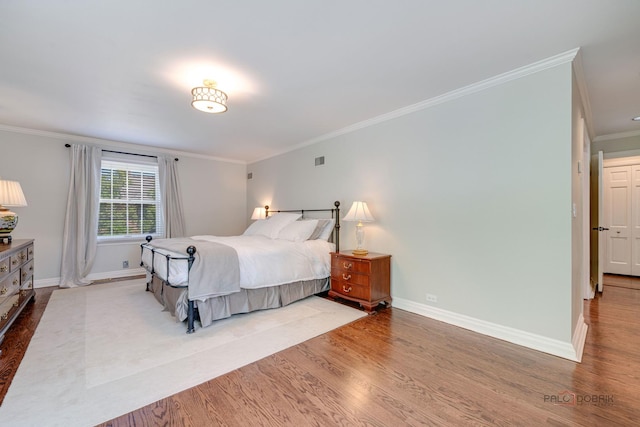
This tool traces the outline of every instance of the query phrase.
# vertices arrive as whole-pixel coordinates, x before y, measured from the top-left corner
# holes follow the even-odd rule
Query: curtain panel
[[[101,160],[102,150],[96,147],[72,144],[70,152],[71,160],[71,171],[63,238],[62,253],[61,276],[59,285],[62,289],[87,285],[92,282],[86,279],[94,262],[97,248],[97,240],[99,205]]]
[[[184,215],[177,167],[177,163],[172,157],[164,156],[158,156],[158,160],[160,187],[162,202],[162,210],[165,228],[166,238],[178,237],[184,237],[186,234]]]

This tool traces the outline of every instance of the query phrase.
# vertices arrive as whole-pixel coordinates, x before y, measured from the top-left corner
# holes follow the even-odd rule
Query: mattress
[[[301,242],[273,239],[261,235],[247,236],[217,236],[201,235],[191,237],[190,242],[196,249],[194,264],[208,262],[207,258],[197,251],[198,243],[212,242],[226,245],[234,249],[238,255],[239,275],[239,289],[257,289],[285,284],[320,279],[330,276],[330,254],[335,248],[334,244],[323,240],[309,240]],[[152,270],[155,275],[175,286],[186,286],[189,281],[189,266],[186,253],[170,251],[154,247],[154,241],[142,246],[142,263],[148,270]]]

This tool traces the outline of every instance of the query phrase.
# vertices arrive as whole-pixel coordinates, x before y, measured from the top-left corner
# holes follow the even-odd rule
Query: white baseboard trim
[[[582,357],[587,335],[588,326],[584,320],[583,313],[581,313],[577,322],[577,324],[573,335],[572,344],[576,354],[576,361],[581,362]]]
[[[539,351],[574,361],[580,362],[586,336],[587,326],[581,314],[574,334],[574,338],[572,343],[562,341],[493,323],[423,304],[393,296],[393,303],[394,307],[479,333]]]
[[[87,279],[94,281],[101,280],[117,279],[132,276],[144,275],[147,271],[142,267],[137,268],[132,268],[107,272],[97,273],[93,273],[87,276]],[[39,279],[34,281],[34,288],[41,288],[45,287],[58,286],[60,281],[60,276],[55,278]]]

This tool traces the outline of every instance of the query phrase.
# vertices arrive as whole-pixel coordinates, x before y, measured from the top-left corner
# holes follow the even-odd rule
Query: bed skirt
[[[239,292],[223,296],[210,298],[203,302],[198,300],[196,305],[202,327],[209,326],[213,321],[229,317],[234,314],[245,313],[265,309],[278,308],[315,294],[329,290],[330,286],[329,278],[301,281],[277,286],[254,289],[243,289]],[[184,321],[187,317],[188,292],[186,288],[176,288],[163,284],[162,280],[152,275],[148,287],[160,304],[175,317],[177,321]]]

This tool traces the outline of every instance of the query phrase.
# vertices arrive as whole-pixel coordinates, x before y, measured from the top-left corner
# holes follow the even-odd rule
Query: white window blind
[[[120,160],[103,159],[101,165],[101,180],[98,237],[100,241],[139,238],[149,235],[156,237],[164,237],[164,224],[162,220],[162,213],[157,164],[132,162]]]

